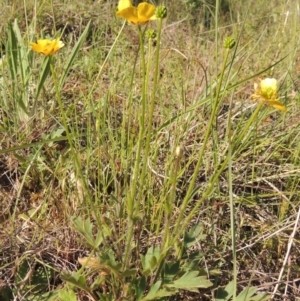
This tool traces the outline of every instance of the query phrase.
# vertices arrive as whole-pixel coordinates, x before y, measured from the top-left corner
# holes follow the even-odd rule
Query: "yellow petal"
[[[277,80],[273,78],[267,78],[263,80],[261,80],[261,88],[263,92],[266,91],[271,90],[275,92],[277,92],[278,89]]]
[[[280,102],[276,100],[269,100],[271,101],[267,101],[268,105],[272,106],[276,109],[284,112],[287,111],[286,107]]]
[[[40,52],[41,48],[42,47],[38,44],[33,42],[31,42],[29,43],[33,51],[38,52]]]
[[[139,4],[137,8],[138,12],[138,17],[141,22],[147,22],[154,16],[155,12],[156,9],[154,5],[144,2],[143,2]]]
[[[58,49],[59,49],[65,46],[65,44],[61,41],[58,39],[57,44],[56,44]]]
[[[118,6],[118,10],[120,11],[127,8],[132,6],[132,4],[130,0],[120,0]]]
[[[261,88],[261,95],[267,99],[276,99],[277,95],[278,87],[277,80],[273,78],[267,78],[263,80],[262,79],[260,84]]]
[[[54,40],[43,39],[39,40],[37,40],[37,43],[32,43],[34,42],[29,43],[32,48],[33,51],[41,53],[45,55],[51,55],[55,53],[61,48],[64,46],[64,43],[58,38]]]
[[[254,90],[257,91],[258,89],[258,84],[256,83],[254,83]]]
[[[135,25],[139,24],[138,13],[137,8],[132,6],[122,10],[118,11],[116,14],[118,17],[123,18],[132,23],[137,24]]]
[[[64,47],[64,43],[63,42],[59,40],[59,38],[55,40],[52,46],[52,53],[50,54],[53,54],[57,52],[60,48]]]

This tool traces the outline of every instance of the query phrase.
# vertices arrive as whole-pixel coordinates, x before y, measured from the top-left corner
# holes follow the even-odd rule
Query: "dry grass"
[[[296,7],[296,0],[286,4],[276,0],[269,9],[263,2],[251,6],[246,15],[244,6],[240,3],[231,9],[233,16],[222,15],[219,31],[219,50],[217,54],[213,25],[208,29],[205,25],[186,20],[176,23],[177,16],[185,15],[178,4],[170,4],[168,19],[163,32],[159,99],[155,103],[154,128],[160,130],[151,145],[152,152],[148,162],[148,178],[144,187],[139,187],[145,195],[144,202],[151,204],[147,213],[134,226],[134,240],[140,244],[133,246],[131,264],[140,267],[139,254],[145,254],[148,247],[161,244],[164,225],[159,219],[163,206],[160,200],[169,195],[169,188],[166,184],[174,157],[170,154],[180,143],[182,151],[171,229],[176,223],[185,194],[195,168],[210,114],[210,101],[217,90],[214,85],[222,64],[221,40],[230,34],[241,34],[231,73],[226,73],[229,84],[222,94],[222,104],[218,116],[218,129],[207,145],[204,161],[196,181],[195,192],[184,215],[188,215],[208,188],[213,174],[225,160],[227,147],[226,132],[229,104],[233,96],[233,130],[242,129],[255,109],[251,100],[253,82],[266,76],[278,78],[281,82],[282,99],[289,106],[286,115],[266,110],[257,126],[242,144],[235,146],[232,166],[237,244],[238,291],[249,285],[258,287],[259,291],[272,293],[279,282],[274,300],[300,300],[300,255],[299,232],[293,233],[299,209],[299,84],[299,38],[294,36],[299,22],[293,14],[282,15],[288,10]],[[61,134],[62,140],[49,145],[37,143],[60,129],[60,112],[56,108],[48,114],[42,107],[26,124],[11,119],[13,107],[0,106],[0,246],[0,300],[29,300],[35,293],[33,275],[44,269],[41,293],[50,292],[65,286],[66,282],[61,279],[61,271],[77,271],[80,267],[78,260],[94,251],[74,227],[73,217],[89,218],[103,233],[102,250],[113,250],[119,261],[123,257],[127,232],[125,192],[130,180],[130,169],[134,159],[134,143],[139,131],[139,118],[131,113],[137,111],[140,92],[139,75],[131,85],[130,78],[139,42],[134,27],[126,27],[95,88],[93,84],[99,69],[118,33],[120,22],[114,18],[115,4],[108,1],[52,3],[43,3],[35,20],[33,1],[26,1],[27,8],[15,1],[5,5],[1,16],[0,41],[5,50],[8,23],[16,18],[22,31],[28,40],[28,24],[36,21],[36,33],[51,34],[59,30],[63,31],[63,38],[70,50],[91,19],[91,29],[61,92],[61,96],[68,110],[68,124],[77,138],[74,143],[89,190],[88,197],[81,181],[77,178],[69,143],[65,139],[65,130]],[[220,174],[211,194],[206,198],[189,225],[201,225],[201,238],[191,252],[197,250],[203,254],[198,266],[207,272],[214,285],[212,289],[200,290],[200,294],[183,292],[169,300],[213,300],[213,290],[228,283],[232,277],[231,228],[228,195],[228,168]],[[45,107],[49,109],[55,100],[54,86],[49,79],[41,97]],[[127,129],[128,141],[127,149],[123,149],[121,138],[123,129]],[[133,111],[128,111],[126,99],[132,90]],[[77,300],[91,300],[88,294],[77,291]],[[57,57],[58,71],[63,68],[64,59],[63,54]],[[111,287],[106,282],[97,291],[103,293]],[[87,276],[88,283],[92,283],[96,276],[92,274]],[[289,53],[288,57],[273,67],[269,67]],[[4,67],[0,72],[4,78],[8,78]],[[283,267],[285,272],[278,282],[279,273]],[[4,151],[15,146],[15,151]],[[250,78],[265,69],[261,75]],[[292,241],[292,247],[288,250],[288,243]],[[138,64],[136,74],[141,74]]]

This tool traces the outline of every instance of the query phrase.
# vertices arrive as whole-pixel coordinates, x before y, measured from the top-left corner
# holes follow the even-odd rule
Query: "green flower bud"
[[[223,43],[223,47],[227,49],[232,49],[235,45],[236,43],[234,38],[232,37],[229,37],[225,38],[225,39]]]
[[[161,5],[156,8],[155,17],[158,18],[163,19],[167,17],[167,8],[163,5]]]
[[[146,33],[146,37],[149,39],[155,39],[157,35],[155,30],[153,29],[148,29]]]

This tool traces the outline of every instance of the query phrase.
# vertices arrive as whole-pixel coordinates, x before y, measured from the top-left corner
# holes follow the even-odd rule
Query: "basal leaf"
[[[83,220],[81,217],[77,217],[73,222],[76,230],[83,235],[86,240],[87,243],[94,248],[98,248],[102,241],[102,236],[98,233],[96,238],[94,237],[93,230],[93,225],[90,220],[90,219]]]
[[[181,289],[190,291],[194,292],[198,292],[197,288],[207,288],[213,285],[212,282],[207,279],[206,276],[198,276],[199,272],[197,271],[189,271],[191,272],[187,272],[180,278],[167,285],[167,287]]]
[[[158,247],[153,247],[153,246],[149,248],[146,254],[147,255],[141,255],[141,261],[143,268],[143,273],[144,275],[148,275],[149,273],[149,271],[153,271],[156,267],[160,256],[160,248]]]
[[[76,294],[71,290],[63,289],[59,291],[58,297],[60,301],[77,301]]]
[[[146,289],[146,279],[143,275],[142,277],[138,279],[134,279],[133,283],[132,281],[134,287],[136,298],[137,301],[141,299]]]
[[[216,297],[216,301],[227,301],[232,297],[234,289],[234,284],[232,280],[231,282],[229,282],[225,288],[220,288],[217,290]]]
[[[248,287],[246,288],[237,296],[236,301],[251,301],[252,299],[251,297],[256,293],[257,289],[254,287]]]
[[[62,280],[66,281],[72,284],[77,287],[82,289],[86,291],[89,291],[89,289],[86,284],[86,281],[84,276],[80,275],[77,273],[67,274],[69,273],[62,273],[61,276]]]
[[[270,300],[271,296],[265,293],[261,293],[257,294],[258,295],[252,297],[251,300],[252,301],[266,301]]]
[[[168,283],[172,281],[175,276],[179,273],[180,269],[180,263],[181,262],[177,261],[176,262],[169,265],[167,264],[165,264],[163,271],[163,277],[164,283]]]
[[[203,230],[203,227],[200,225],[194,225],[189,231],[184,233],[184,245],[186,248],[190,248],[191,247],[198,241],[205,238],[205,235],[200,235]]]
[[[177,292],[177,290],[175,289],[168,289],[170,290],[164,289],[160,289],[162,281],[157,281],[151,288],[148,294],[142,299],[140,300],[142,301],[157,300],[164,297],[175,295]]]

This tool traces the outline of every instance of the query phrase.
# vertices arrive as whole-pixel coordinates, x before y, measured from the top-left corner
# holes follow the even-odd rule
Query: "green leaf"
[[[44,293],[43,295],[37,297],[37,301],[57,301],[59,300],[58,297],[61,290],[62,289],[57,289],[59,290]]]
[[[271,296],[265,293],[260,293],[255,296],[251,298],[251,301],[266,301],[270,300]]]
[[[30,77],[31,74],[29,66],[28,57],[29,59],[28,52],[28,46],[24,44],[24,41],[17,23],[17,19],[16,18],[13,25],[13,29],[15,33],[16,39],[17,37],[18,47],[18,57],[19,65],[21,73],[22,83],[23,87],[27,87]]]
[[[265,301],[269,300],[270,296],[264,293],[262,293],[255,295],[255,294],[257,290],[255,287],[247,287],[236,297],[236,301]],[[225,288],[219,288],[217,291],[215,301],[229,301],[233,295],[234,288],[233,281],[230,281]]]
[[[93,225],[90,220],[89,218],[85,221],[80,217],[73,219],[75,229],[83,235],[89,245],[95,249],[99,247],[99,246],[102,242],[102,237],[101,233],[98,233],[96,238],[94,238],[93,229]]]
[[[147,255],[141,255],[141,261],[143,269],[143,271],[142,271],[144,275],[148,275],[149,273],[149,271],[153,271],[156,267],[160,256],[160,249],[157,245],[157,247],[153,247],[153,246],[149,248],[146,254]]]
[[[58,137],[54,139],[48,139],[32,143],[23,144],[8,148],[2,149],[0,149],[0,154],[2,154],[16,151],[17,150],[24,149],[28,148],[35,147],[42,145],[48,144],[52,142],[64,141],[67,140],[67,137],[63,137],[65,136],[61,137]]]
[[[96,296],[100,299],[96,299],[94,300],[105,301],[115,301],[114,297],[113,296],[112,292],[108,293],[107,292],[104,294],[99,294],[101,293],[96,294],[99,296]]]
[[[76,294],[71,290],[65,289],[63,289],[59,291],[58,297],[60,301],[77,301]]]
[[[200,251],[195,251],[195,252],[187,254],[184,255],[181,259],[184,263],[184,265],[182,267],[182,271],[186,272],[187,271],[198,270],[200,260],[203,259],[203,253],[199,252]],[[206,271],[205,272],[203,275],[207,275]],[[203,271],[202,272],[203,274]]]
[[[44,289],[48,287],[50,280],[53,276],[54,275],[53,270],[46,266],[38,265],[34,272],[32,276],[31,283],[32,287],[31,290],[36,292],[40,292],[44,290]],[[34,289],[33,287],[34,285]]]
[[[162,283],[162,281],[157,281],[150,289],[149,293],[147,295],[145,300],[151,300],[151,297],[152,299],[155,294],[156,294],[160,287]]]
[[[73,272],[72,274],[64,273],[61,274],[61,279],[68,282],[78,288],[83,290],[96,300],[95,298],[96,298],[92,290],[87,286],[85,277],[84,276],[79,274],[80,273]]]
[[[137,271],[137,269],[126,269],[126,270],[122,272],[121,276],[123,277],[121,278],[129,277],[135,275],[136,275]]]
[[[188,248],[192,247],[194,244],[200,240],[201,240],[205,239],[206,235],[200,235],[203,230],[203,227],[200,225],[193,225],[189,231],[184,233],[184,241],[183,239],[184,245],[187,249]]]
[[[141,301],[157,300],[157,299],[169,296],[175,295],[177,292],[177,290],[173,289],[168,290],[164,289],[160,289],[162,282],[163,281],[157,281],[151,288],[149,292]]]
[[[63,273],[61,275],[61,279],[70,283],[77,287],[86,291],[89,291],[89,288],[87,287],[85,277],[75,272],[71,273],[73,274]]]
[[[143,300],[142,298],[142,301],[151,300],[157,300],[164,297],[172,296],[178,293],[179,292],[174,290],[170,290],[160,289],[162,290],[158,290],[155,294],[153,294],[150,296],[147,295]]]
[[[257,289],[254,287],[247,287],[237,296],[236,301],[248,301],[252,300],[251,297],[256,293]]]
[[[63,128],[58,128],[57,130],[53,131],[49,134],[42,133],[42,138],[45,139],[49,138],[50,137],[52,139],[59,138],[57,137],[62,137],[62,135],[65,131],[65,129]],[[51,147],[52,147],[54,143],[55,142],[51,142],[48,144],[50,148]]]
[[[141,300],[142,297],[146,289],[146,279],[143,275],[142,277],[138,279],[134,279],[132,282],[135,291],[136,301]]]
[[[6,301],[10,301],[14,299],[13,297],[13,293],[10,287],[9,286],[5,286],[0,289],[0,300]]]
[[[100,275],[100,276],[97,277],[92,284],[91,283],[90,289],[93,291],[99,288],[101,284],[105,282],[105,277],[104,277]]]
[[[157,258],[153,256],[149,261],[151,271],[152,270],[154,270],[157,264]]]
[[[32,301],[37,300],[43,300],[43,296],[42,293],[46,291],[53,276],[53,271],[50,267],[37,263],[32,260],[24,259],[20,262],[17,273],[15,279],[15,283],[17,291],[22,294],[30,291],[31,295],[27,299]],[[3,293],[0,289],[0,300],[5,299],[5,294],[3,297]],[[5,293],[9,294],[9,290]]]
[[[67,76],[76,56],[78,52],[85,40],[88,32],[90,28],[91,21],[89,21],[84,31],[73,48],[73,49],[66,64],[64,68],[64,70],[60,79],[59,86],[61,90],[65,82]]]
[[[163,271],[163,277],[164,283],[170,283],[177,274],[179,273],[180,269],[180,263],[181,262],[177,261],[176,262],[169,265],[167,264],[165,264]]]
[[[25,103],[24,103],[22,99],[22,95],[26,95],[24,93],[20,95],[19,91],[22,91],[23,88],[21,83],[19,81],[19,66],[18,62],[20,62],[21,58],[19,58],[19,43],[15,30],[19,28],[15,25],[9,24],[8,33],[7,53],[8,59],[8,63],[11,79],[12,89],[11,87],[12,92],[12,96],[13,98],[16,102],[19,108],[21,108],[24,113],[27,114],[27,107]],[[22,60],[21,63],[22,65]],[[20,88],[21,85],[21,90]]]
[[[216,295],[216,300],[214,301],[227,301],[232,297],[234,289],[234,282],[232,281],[230,282],[229,282],[225,288],[218,288]]]
[[[17,78],[18,71],[17,73],[18,66],[17,62],[18,60],[18,58],[17,53],[18,55],[17,48],[17,40],[12,24],[9,24],[8,31],[8,42],[7,49],[8,61],[9,69],[13,86],[16,82]]]
[[[199,272],[197,271],[189,271],[191,272],[186,272],[182,277],[176,280],[171,283],[166,285],[166,287],[181,289],[190,291],[194,292],[198,292],[198,288],[207,288],[213,285],[211,281],[207,280],[207,276],[198,276]]]
[[[39,73],[39,79],[37,84],[37,88],[35,98],[37,100],[41,90],[42,89],[47,78],[50,72],[50,68],[51,58],[52,60],[51,56],[45,56],[43,60],[42,67],[41,65],[41,70]]]

